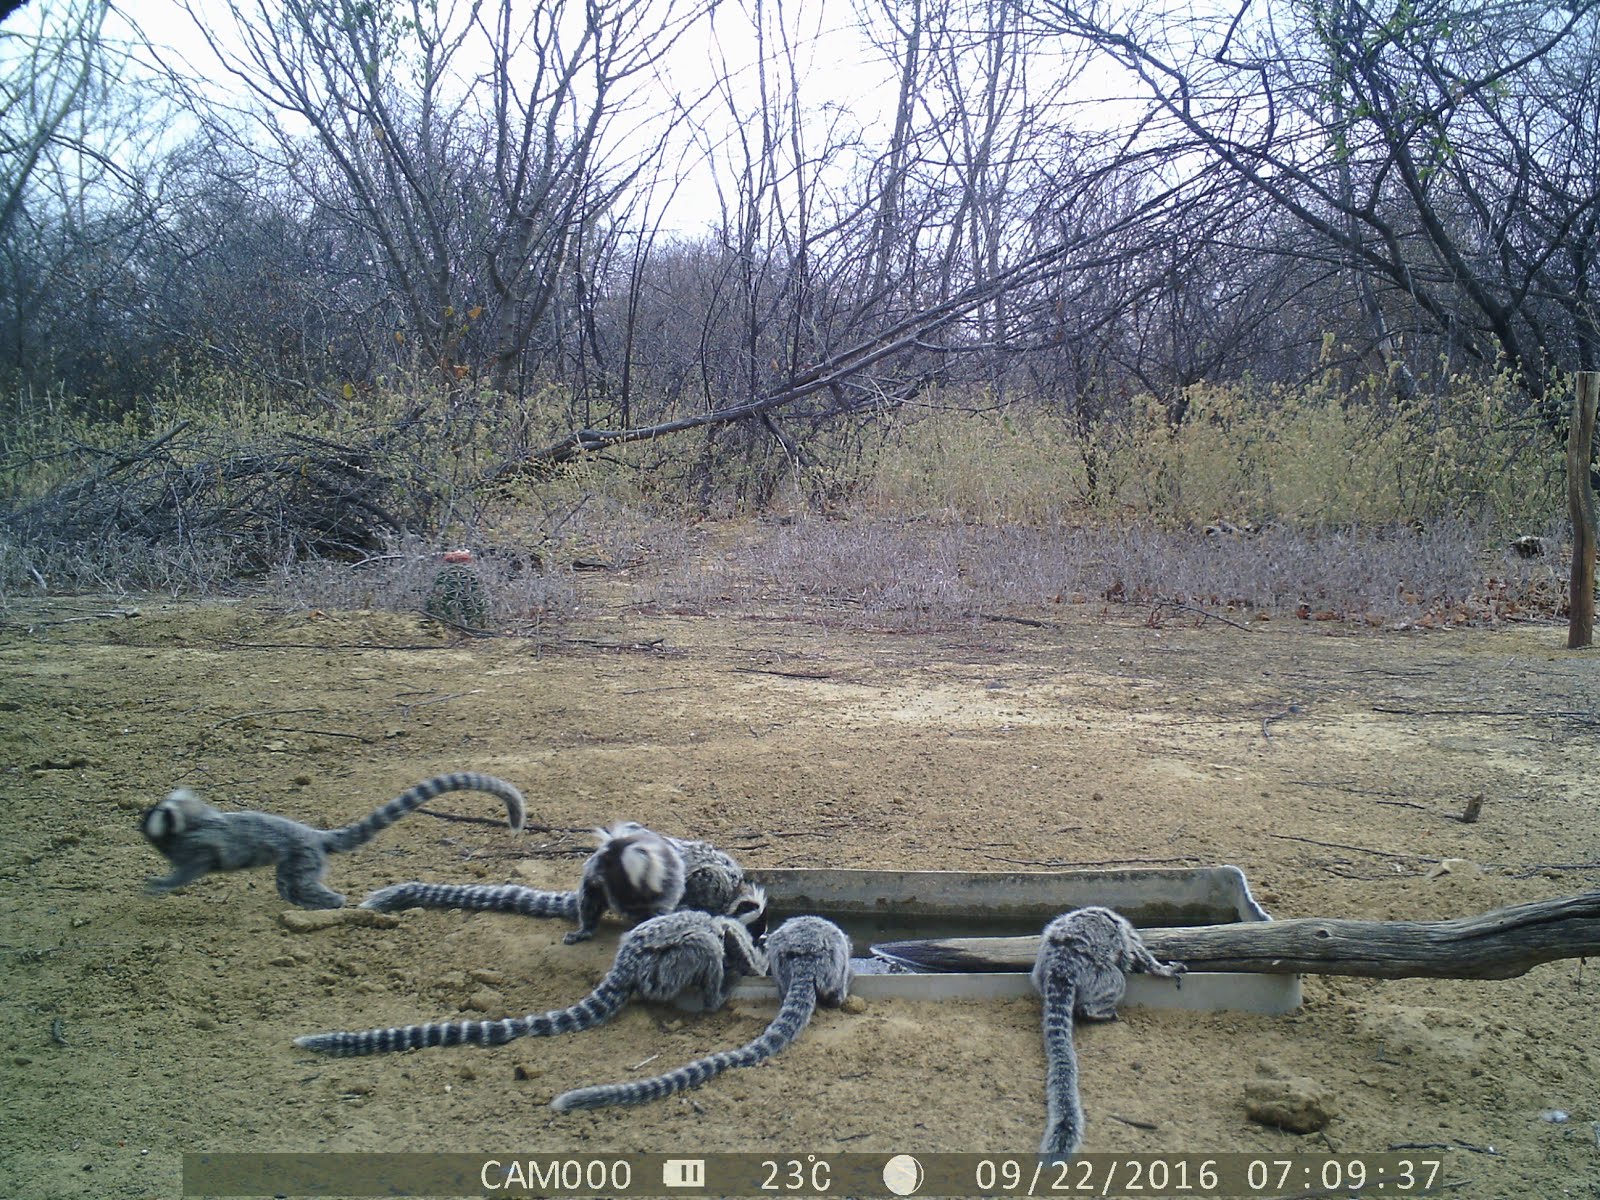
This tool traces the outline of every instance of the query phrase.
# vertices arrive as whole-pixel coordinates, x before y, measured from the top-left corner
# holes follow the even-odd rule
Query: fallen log
[[[1546,961],[1600,954],[1600,891],[1572,897],[1526,903],[1467,918],[1432,922],[1304,918],[1213,926],[1140,929],[1145,944],[1159,959],[1184,962],[1191,971],[1352,975],[1379,978],[1415,977],[1493,979],[1513,978]],[[1037,952],[1038,937],[921,939],[875,944],[873,954],[921,972],[1017,972],[1030,970]]]

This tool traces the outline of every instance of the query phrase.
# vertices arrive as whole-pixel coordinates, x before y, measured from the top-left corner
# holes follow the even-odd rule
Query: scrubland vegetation
[[[455,9],[303,0],[278,11],[229,3],[147,30],[98,0],[8,16],[0,42],[0,595],[83,588],[199,594],[266,588],[307,604],[415,607],[432,553],[470,545],[497,588],[500,628],[541,630],[575,604],[573,571],[673,556],[695,522],[766,520],[741,579],[897,625],[1070,603],[1143,603],[1357,621],[1476,620],[1560,611],[1561,444],[1571,373],[1600,363],[1598,7],[1294,1],[1271,21],[985,0],[741,12],[664,0]],[[713,568],[686,558],[682,580],[661,576],[662,602],[706,603]],[[1524,533],[1551,539],[1543,560],[1508,560],[1505,542]]]
[[[144,427],[40,422],[9,446],[13,531],[0,548],[6,593],[52,588],[166,591],[202,595],[260,588],[304,607],[420,608],[442,547],[472,545],[496,601],[497,628],[514,633],[545,630],[578,604],[574,572],[623,569],[653,559],[651,603],[708,606],[731,588],[814,602],[835,620],[892,627],[1025,614],[1065,603],[1164,604],[1220,613],[1384,622],[1556,615],[1562,603],[1559,564],[1510,555],[1512,534],[1560,535],[1561,459],[1552,436],[1507,414],[1503,389],[1464,387],[1436,407],[1387,412],[1348,396],[1318,389],[1257,394],[1241,387],[1192,389],[1187,420],[1176,428],[1151,409],[1083,433],[1047,409],[977,411],[944,398],[829,429],[798,463],[777,452],[758,460],[706,446],[687,464],[684,443],[639,444],[582,464],[496,478],[514,458],[502,448],[528,436],[528,416],[485,400],[478,410],[421,389],[381,397],[365,410],[300,415],[208,397],[181,397]],[[706,519],[754,522],[761,535],[730,556],[697,554],[689,540]],[[158,445],[145,434],[159,425],[180,432]]]

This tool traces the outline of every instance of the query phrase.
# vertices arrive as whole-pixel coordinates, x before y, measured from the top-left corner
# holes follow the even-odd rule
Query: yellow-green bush
[[[932,395],[922,403],[819,426],[805,437],[798,467],[756,426],[679,434],[656,442],[617,448],[601,458],[485,490],[480,483],[499,466],[560,438],[582,420],[569,393],[550,386],[519,402],[491,392],[448,388],[431,376],[316,391],[292,398],[221,373],[177,380],[111,421],[60,395],[12,395],[0,428],[0,507],[15,507],[181,424],[218,434],[204,444],[260,445],[291,435],[355,444],[420,408],[424,432],[390,468],[406,488],[429,499],[427,534],[447,540],[463,529],[500,530],[516,541],[563,524],[579,506],[735,512],[761,508],[850,504],[886,515],[982,523],[1042,524],[1063,520],[1134,519],[1174,528],[1275,521],[1303,527],[1386,525],[1452,515],[1541,528],[1563,506],[1562,453],[1550,432],[1526,413],[1510,380],[1457,380],[1438,394],[1398,405],[1380,380],[1347,392],[1324,382],[1304,386],[1198,385],[1185,394],[1185,418],[1173,424],[1168,406],[1142,397],[1126,413],[1090,424],[1026,402],[1000,407],[981,394]]]
[[[882,447],[867,460],[859,497],[868,508],[905,515],[940,516],[983,523],[1044,523],[1084,508],[1090,492],[1082,439],[1074,437],[1058,415],[1028,410],[970,411],[905,408],[893,417]]]
[[[1375,385],[1350,395],[1320,384],[1302,388],[1198,385],[1188,391],[1185,418],[1173,425],[1167,407],[1143,397],[1129,416],[1097,423],[1086,433],[1045,412],[902,411],[883,447],[870,464],[860,493],[872,509],[904,515],[942,514],[967,521],[1028,523],[1068,516],[1129,516],[1170,526],[1199,526],[1220,519],[1237,523],[1277,521],[1303,527],[1385,525],[1448,516],[1541,527],[1563,503],[1563,453],[1550,432],[1521,410],[1510,380],[1459,380],[1440,395],[1397,406]]]

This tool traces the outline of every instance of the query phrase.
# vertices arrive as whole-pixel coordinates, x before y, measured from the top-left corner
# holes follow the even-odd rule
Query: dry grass
[[[711,608],[725,598],[804,604],[846,623],[907,630],[1003,615],[1040,615],[1063,603],[1125,603],[1190,606],[1221,614],[1313,615],[1344,620],[1402,623],[1466,608],[1472,619],[1493,618],[1489,580],[1500,597],[1521,596],[1520,614],[1554,616],[1560,600],[1560,565],[1550,560],[1523,561],[1505,550],[1485,550],[1482,532],[1462,522],[1375,532],[1306,533],[1275,527],[1255,535],[1213,536],[1136,525],[1116,528],[939,525],[861,518],[853,520],[809,519],[786,525],[765,525],[722,557],[665,568],[645,601],[669,607]]]
[[[291,608],[305,610],[375,610],[422,613],[441,565],[440,552],[411,537],[396,542],[387,552],[353,563],[317,560],[289,564],[276,570],[266,584],[266,593]],[[484,583],[488,601],[487,633],[535,637],[547,635],[552,627],[570,618],[577,607],[577,594],[569,571],[548,566],[535,554],[506,552],[479,555],[473,566]]]
[[[691,513],[745,511],[728,498],[763,491],[739,480],[740,459],[704,459],[679,482],[691,445],[640,447],[513,484],[482,485],[528,435],[528,417],[487,396],[454,407],[439,396],[396,391],[323,427],[301,414],[258,412],[249,396],[226,408],[221,388],[165,415],[190,432],[116,450],[87,442],[75,428],[42,428],[0,449],[14,511],[0,515],[0,600],[42,590],[213,594],[237,589],[241,571],[265,577],[267,591],[295,607],[416,610],[424,605],[441,548],[517,548],[480,557],[495,629],[535,633],[577,611],[576,570],[625,571],[644,603],[709,608],[725,597],[773,599],[878,627],[915,628],[1002,614],[1041,614],[1069,602],[1187,605],[1226,614],[1310,612],[1335,619],[1406,622],[1449,611],[1453,620],[1562,610],[1560,567],[1500,554],[1509,532],[1553,532],[1562,495],[1554,443],[1514,415],[1504,384],[1464,385],[1430,407],[1393,411],[1369,396],[1201,387],[1191,393],[1191,417],[1176,429],[1145,408],[1086,430],[1050,411],[971,412],[907,409],[883,416],[855,455],[814,452],[783,497],[797,511],[793,524],[750,524],[736,547],[709,554]],[[1207,537],[1199,530],[1220,518],[1265,526],[1251,536]]]
[[[12,597],[57,593],[103,592],[108,594],[143,593],[218,595],[237,590],[237,566],[230,545],[214,538],[187,537],[175,542],[157,543],[107,529],[97,536],[70,543],[43,540],[27,541],[0,532],[0,606]]]
[[[1174,427],[1165,406],[1137,397],[1132,411],[1084,427],[1062,415],[1018,406],[989,413],[907,408],[895,416],[852,494],[880,514],[915,518],[942,513],[969,523],[1043,525],[1086,517],[1096,522],[1135,518],[1170,529],[1203,526],[1220,518],[1319,529],[1361,526],[1374,528],[1450,518],[1518,525],[1540,524],[1564,505],[1563,450],[1554,437],[1522,408],[1510,380],[1464,381],[1428,402],[1397,410],[1376,380],[1348,393],[1325,381],[1300,388],[1196,385],[1187,392],[1188,416]]]

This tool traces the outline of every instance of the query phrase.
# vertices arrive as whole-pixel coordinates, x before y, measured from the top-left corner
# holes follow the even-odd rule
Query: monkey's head
[[[160,803],[142,812],[140,819],[140,833],[156,848],[163,851],[215,811],[188,788],[175,789]]]
[[[595,827],[592,832],[601,846],[610,841],[630,837],[639,833],[647,831],[647,827],[638,822],[629,820],[615,822],[609,826],[603,827]]]

